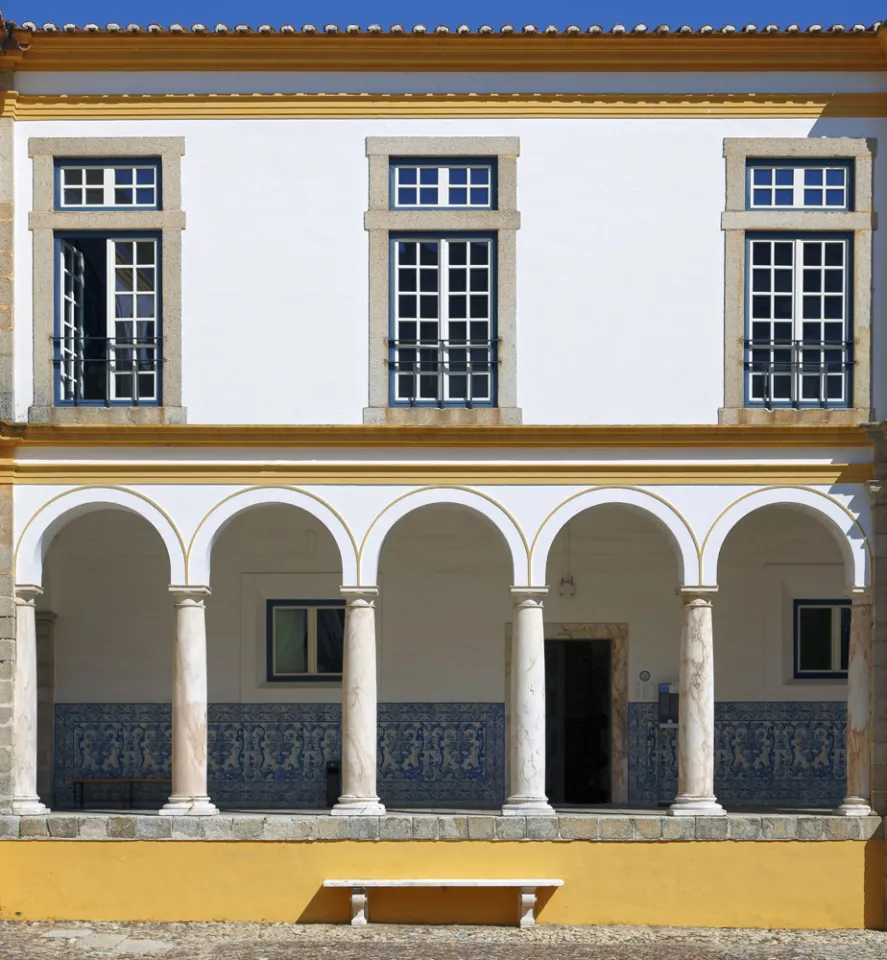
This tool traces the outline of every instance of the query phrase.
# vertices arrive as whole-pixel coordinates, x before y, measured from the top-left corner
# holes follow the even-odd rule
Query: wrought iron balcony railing
[[[498,360],[498,341],[473,339],[389,340],[389,365],[392,402],[399,404],[451,407],[496,406],[496,371]]]
[[[851,403],[852,345],[849,341],[775,340],[745,340],[746,399],[748,403],[768,407],[805,407],[831,408],[848,407]]]
[[[66,405],[124,405],[157,404],[159,400],[159,371],[162,358],[162,342],[160,338],[146,337],[124,337],[68,336],[53,338],[53,359],[57,402]]]

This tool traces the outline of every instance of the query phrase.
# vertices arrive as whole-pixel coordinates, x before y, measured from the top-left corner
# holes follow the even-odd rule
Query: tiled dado
[[[722,702],[716,704],[716,794],[726,804],[833,806],[843,799],[845,780],[845,704],[824,702]],[[209,704],[209,791],[215,802],[226,808],[323,808],[326,804],[326,762],[340,758],[341,707],[334,704]],[[505,710],[501,703],[382,703],[379,708],[379,793],[388,805],[415,806],[496,807],[504,800]],[[55,807],[73,807],[72,778],[169,777],[171,741],[169,704],[57,704],[55,715]],[[630,703],[628,713],[628,802],[653,806],[672,802],[677,788],[676,728],[659,727],[656,704]],[[168,796],[168,784],[146,784],[138,787],[139,806],[160,806]],[[89,803],[121,801],[120,787],[89,786]]]
[[[326,806],[326,764],[341,757],[341,707],[336,704],[234,704],[209,704],[209,791],[215,803],[224,807],[322,807]],[[504,798],[504,705],[499,703],[383,703],[379,705],[378,753],[380,793],[386,803],[414,806],[497,806]],[[166,704],[59,704],[55,708],[55,807],[74,806],[72,778],[169,778],[171,747],[170,705]],[[169,791],[169,784],[140,784],[139,805],[160,805]],[[121,799],[120,786],[89,786],[89,803]]]
[[[867,841],[885,836],[881,817],[852,817],[779,814],[754,816],[729,814],[722,817],[677,818],[660,815],[563,814],[551,817],[508,817],[481,815],[391,814],[381,817],[340,817],[298,814],[222,814],[212,817],[162,817],[157,815],[86,813],[24,817],[0,816],[0,839],[54,840],[338,841],[343,840],[395,841],[546,841],[550,842],[827,841]]]
[[[720,803],[736,805],[767,805],[832,806],[840,803],[845,793],[845,748],[846,704],[839,702],[715,702],[715,792]],[[631,703],[629,707],[629,802],[655,805],[672,802],[677,790],[677,727],[660,727],[657,718],[657,704]]]

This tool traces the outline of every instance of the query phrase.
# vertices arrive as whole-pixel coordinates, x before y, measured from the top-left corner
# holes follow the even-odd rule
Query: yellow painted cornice
[[[168,119],[278,119],[298,118],[339,119],[359,117],[531,118],[574,117],[642,118],[819,117],[887,117],[887,94],[736,94],[714,95],[670,94],[218,94],[146,95],[26,95],[9,91],[0,93],[0,116],[21,120]]]
[[[617,485],[622,486],[679,485],[824,485],[865,483],[875,477],[872,464],[824,463],[801,462],[780,465],[767,462],[744,464],[702,463],[679,464],[629,463],[609,464],[537,463],[470,464],[466,462],[424,465],[413,463],[284,463],[259,460],[240,463],[119,462],[115,463],[65,462],[17,462],[7,459],[0,460],[0,482],[31,485],[122,486],[148,484],[252,486],[323,485],[473,486],[478,485]]]
[[[49,71],[247,71],[562,72],[881,71],[887,67],[879,32],[747,34],[742,33],[589,35],[493,34],[451,35],[425,34],[343,34],[321,35],[268,33],[230,34],[91,32],[31,32],[17,29],[13,35],[23,51],[14,69]]]
[[[125,425],[49,425],[0,422],[0,455],[8,456],[7,450],[30,446],[79,447],[335,447],[383,448],[388,447],[574,448],[583,447],[664,448],[807,447],[869,447],[871,443],[864,429],[858,426],[698,425],[565,426],[540,425],[496,426],[311,425],[175,425],[153,426]]]

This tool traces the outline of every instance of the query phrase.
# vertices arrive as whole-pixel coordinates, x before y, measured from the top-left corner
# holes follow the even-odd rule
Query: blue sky
[[[440,0],[433,2],[422,0],[342,0],[290,2],[267,0],[158,0],[139,2],[114,0],[8,0],[2,6],[4,17],[15,21],[96,23],[118,22],[157,23],[247,23],[253,26],[266,22],[276,26],[285,23],[383,24],[402,23],[409,26],[415,23],[457,25],[463,22],[475,27],[487,22],[497,28],[505,23],[565,26],[575,22],[584,28],[594,22],[608,27],[616,23],[677,24],[688,23],[692,26],[755,23],[799,24],[866,23],[887,18],[887,0],[855,0],[849,4],[816,0],[752,0],[706,3],[679,0],[669,3],[643,2],[595,3],[555,0],[528,2],[521,0]]]

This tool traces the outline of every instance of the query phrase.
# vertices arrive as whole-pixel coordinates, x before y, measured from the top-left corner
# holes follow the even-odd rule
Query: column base
[[[16,816],[40,816],[48,814],[50,811],[48,807],[39,800],[39,796],[30,797],[14,798],[12,804],[12,814]]]
[[[502,816],[553,816],[557,815],[545,797],[509,797],[502,806]]]
[[[666,813],[670,816],[681,816],[685,817],[694,816],[725,816],[726,812],[714,797],[706,797],[678,796]]]
[[[208,796],[193,797],[171,796],[168,801],[157,813],[161,816],[213,816],[218,814],[219,810],[210,800]]]
[[[331,810],[331,816],[384,816],[386,812],[385,806],[380,802],[378,797],[362,798],[347,796],[343,796]]]
[[[833,811],[834,815],[841,816],[849,816],[864,817],[872,814],[872,808],[863,798],[857,797],[847,797],[840,806]]]

